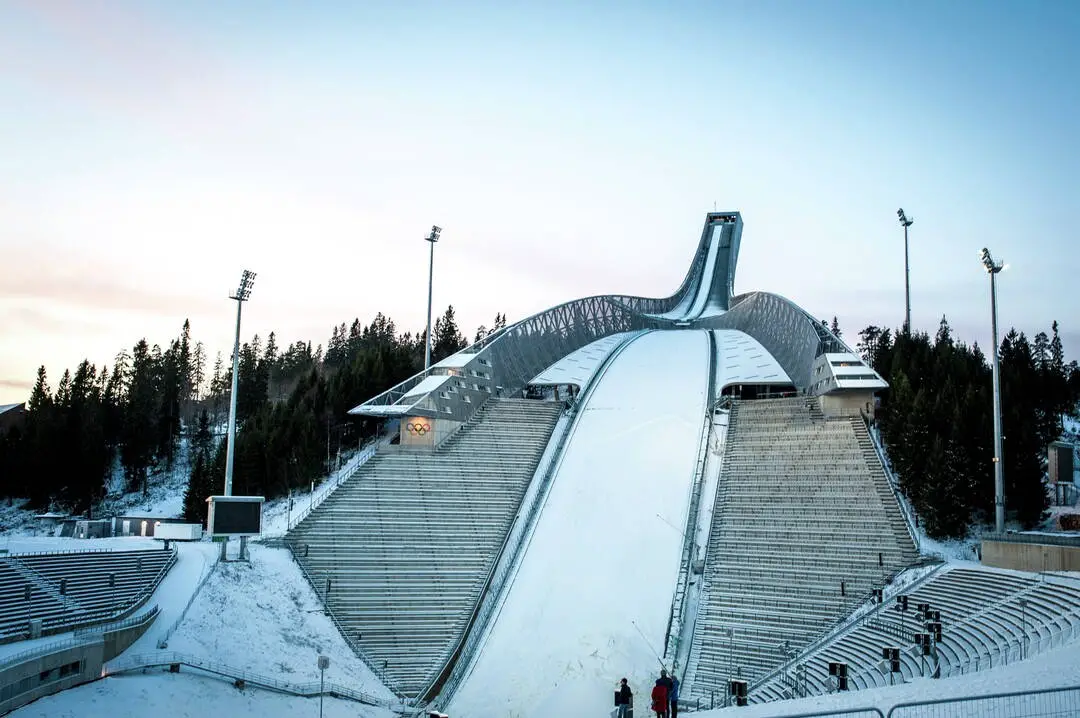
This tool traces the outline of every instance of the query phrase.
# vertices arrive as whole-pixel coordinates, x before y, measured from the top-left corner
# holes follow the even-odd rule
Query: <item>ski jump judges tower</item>
[[[675,294],[663,299],[607,294],[570,301],[510,325],[351,410],[352,414],[398,420],[397,435],[289,533],[287,542],[347,641],[392,690],[407,701],[441,707],[454,716],[582,712],[581,695],[610,700],[609,683],[626,674],[637,687],[648,685],[658,657],[682,676],[684,696],[724,691],[733,676],[752,680],[774,669],[918,556],[914,538],[862,424],[885,382],[841,340],[789,299],[766,292],[733,293],[743,224],[738,212],[709,212],[689,270]],[[651,496],[659,488],[664,517],[655,503],[617,508],[629,521],[625,534],[610,539],[611,497]],[[657,591],[612,591],[622,574],[672,577]],[[590,556],[554,561],[567,541]],[[559,646],[556,636],[577,636],[571,646]],[[580,676],[564,675],[570,663],[581,666]],[[562,706],[558,695],[576,697],[574,706]],[[641,567],[642,551],[659,552]],[[614,649],[621,662],[603,663]],[[568,504],[575,519],[558,516]]]

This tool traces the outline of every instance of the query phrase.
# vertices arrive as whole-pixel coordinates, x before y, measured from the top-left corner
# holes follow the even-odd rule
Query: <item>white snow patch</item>
[[[249,547],[250,563],[230,562],[219,565],[189,610],[186,618],[169,641],[168,650],[192,655],[293,683],[301,683],[318,679],[317,656],[330,656],[331,664],[325,680],[379,697],[394,698],[392,694],[345,643],[287,550],[253,544]]]

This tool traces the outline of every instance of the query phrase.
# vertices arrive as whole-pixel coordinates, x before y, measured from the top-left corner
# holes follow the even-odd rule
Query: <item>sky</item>
[[[989,344],[989,284],[977,256],[983,245],[1010,265],[998,282],[1000,323],[1034,333],[1059,320],[1068,357],[1080,358],[1080,319],[1073,280],[1080,258],[1071,212],[1080,206],[1080,83],[1080,5],[1064,2],[517,2],[299,3],[6,0],[0,7],[0,401],[24,401],[41,364],[53,383],[84,358],[103,365],[141,338],[165,345],[187,319],[210,355],[230,352],[236,307],[228,298],[244,268],[258,273],[242,334],[325,344],[334,325],[384,312],[403,330],[421,330],[425,323],[430,226],[444,227],[435,251],[434,312],[452,304],[466,336],[504,312],[511,322],[577,297],[608,293],[667,296],[682,282],[708,210],[739,210],[745,222],[735,291],[768,290],[789,297],[818,317],[837,316],[847,339],[868,324],[899,327],[904,311],[904,243],[896,208],[911,214],[910,253],[913,326],[933,333],[944,314],[961,340]]]

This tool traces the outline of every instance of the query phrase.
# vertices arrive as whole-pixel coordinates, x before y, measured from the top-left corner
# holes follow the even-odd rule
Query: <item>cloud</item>
[[[0,378],[0,388],[20,390],[30,390],[33,386],[33,382],[31,382],[19,379],[10,379]]]

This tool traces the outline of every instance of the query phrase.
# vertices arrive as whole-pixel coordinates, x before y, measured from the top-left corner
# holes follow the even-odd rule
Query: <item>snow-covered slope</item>
[[[631,343],[608,369],[586,407],[568,447],[516,577],[476,663],[446,711],[455,718],[535,717],[607,715],[612,685],[622,674],[642,683],[658,666],[657,651],[662,650],[680,556],[690,485],[694,472],[701,421],[705,411],[709,362],[707,340],[703,331],[649,333]]]

